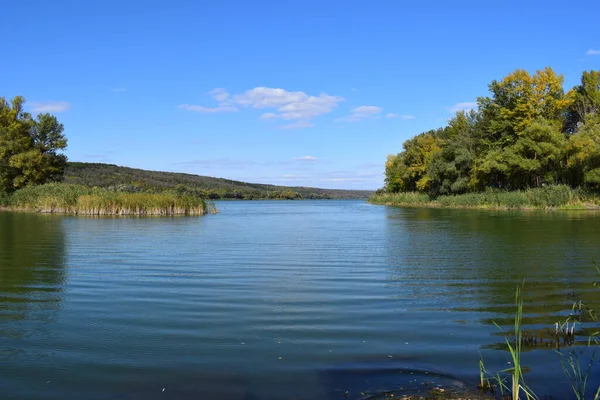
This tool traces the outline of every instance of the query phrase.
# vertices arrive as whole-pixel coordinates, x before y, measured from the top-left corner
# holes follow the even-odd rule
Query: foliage
[[[419,134],[403,143],[403,152],[388,156],[385,173],[385,192],[392,193],[416,191],[429,194],[432,198],[486,191],[490,188],[512,191],[561,185],[600,191],[600,71],[585,71],[580,84],[565,94],[563,88],[563,78],[548,67],[531,75],[525,70],[516,70],[499,81],[494,80],[489,86],[490,96],[478,98],[478,110],[458,111],[445,127]]]
[[[183,190],[193,195],[208,199],[240,199],[327,199],[350,198],[366,198],[371,195],[372,191],[324,189],[301,187],[288,187],[249,183],[217,178],[181,173],[150,171],[99,163],[69,162],[66,167],[64,182],[82,185],[90,187],[101,187],[109,190],[136,193],[155,193],[170,189]]]
[[[67,140],[63,134],[63,127],[54,116],[47,114],[41,114],[34,118],[28,113],[23,110],[25,99],[18,96],[9,101],[0,97],[0,192],[9,193],[17,189],[29,186],[42,184],[49,181],[57,181],[61,179],[66,163],[66,156],[58,152],[67,148]]]

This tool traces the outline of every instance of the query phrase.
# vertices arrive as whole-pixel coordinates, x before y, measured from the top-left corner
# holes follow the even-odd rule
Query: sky
[[[456,110],[474,108],[477,97],[488,95],[488,84],[517,69],[536,70],[549,66],[565,76],[565,90],[578,84],[583,70],[600,70],[600,0],[578,1],[528,1],[278,0],[112,1],[19,0],[2,2],[0,9],[0,97],[25,96],[29,113],[51,112],[63,123],[69,143],[66,154],[71,161],[100,162],[152,170],[183,172],[246,181],[281,185],[374,190],[383,186],[385,158],[402,150],[402,142],[416,134],[445,125]]]

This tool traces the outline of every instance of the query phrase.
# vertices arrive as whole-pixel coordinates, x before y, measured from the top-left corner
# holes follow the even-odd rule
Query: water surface
[[[510,329],[515,287],[525,277],[527,323],[542,330],[552,325],[579,298],[600,304],[600,291],[590,285],[597,277],[591,261],[600,259],[600,215],[592,213],[505,212],[390,208],[357,201],[255,201],[218,203],[219,215],[200,217],[150,218],[85,218],[0,212],[0,386],[4,399],[181,399],[194,398],[261,399],[330,399],[357,398],[366,393],[421,385],[424,379],[472,384],[477,380],[480,351],[491,372],[506,368],[509,359],[493,321]],[[525,376],[534,387],[557,398],[572,397],[557,355],[550,349],[528,351],[523,358],[532,371]],[[589,386],[600,385],[600,364]]]

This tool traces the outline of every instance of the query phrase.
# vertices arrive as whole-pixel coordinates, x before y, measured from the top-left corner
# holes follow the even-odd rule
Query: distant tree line
[[[159,192],[164,190],[176,188],[181,191],[208,199],[254,200],[263,199],[334,199],[367,198],[374,192],[362,190],[346,190],[280,186],[266,184],[250,183],[225,179],[183,173],[152,171],[118,166],[110,164],[97,163],[69,162],[65,171],[64,182],[93,187],[100,187],[115,191],[132,192]]]
[[[61,180],[67,161],[66,155],[59,153],[67,147],[67,140],[63,134],[63,127],[54,116],[47,113],[41,113],[34,118],[30,113],[24,111],[25,98],[18,96],[9,101],[4,98],[0,98],[0,195],[11,193],[20,188]]]
[[[524,70],[517,70],[502,79],[489,84],[490,95],[477,98],[477,110],[457,112],[445,127],[422,133],[404,142],[402,152],[388,156],[385,172],[385,192],[391,193],[412,191],[426,193],[432,196],[482,191],[489,187],[507,190],[518,190],[556,184],[600,190],[600,71],[587,71],[582,74],[581,83],[565,93],[563,89],[563,75],[557,75],[550,67],[531,74]]]

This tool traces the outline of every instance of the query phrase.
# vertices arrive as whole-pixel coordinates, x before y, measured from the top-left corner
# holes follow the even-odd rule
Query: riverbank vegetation
[[[206,200],[199,195],[180,188],[158,192],[132,193],[118,188],[108,189],[61,183],[67,163],[67,158],[62,152],[67,146],[67,140],[63,133],[64,128],[55,117],[47,113],[42,113],[34,117],[24,109],[25,99],[18,96],[9,101],[0,97],[0,204],[3,208],[51,213],[62,213],[86,215],[197,215],[206,214],[210,209]]]
[[[597,206],[600,192],[600,71],[583,71],[580,84],[565,93],[563,86],[563,75],[557,75],[550,67],[530,75],[527,71],[517,70],[499,81],[494,80],[489,86],[491,95],[477,98],[477,108],[469,111],[458,111],[445,127],[422,133],[406,141],[400,153],[388,156],[385,173],[385,187],[370,200],[375,203],[461,207],[526,208],[571,207],[585,208]]]
[[[509,191],[489,188],[482,192],[476,192],[457,195],[442,195],[433,197],[426,193],[415,192],[379,193],[370,198],[371,203],[413,207],[452,208],[525,210],[532,209],[579,209],[600,210],[600,198],[595,191],[583,188],[573,189],[566,185],[553,185],[544,187],[513,191]]]
[[[177,215],[201,215],[211,212],[215,212],[214,206],[203,199],[183,191],[165,191],[158,193],[132,193],[113,191],[101,188],[89,188],[84,186],[60,183],[50,183],[42,185],[27,187],[16,191],[10,196],[4,198],[4,206],[17,210],[27,210],[45,213],[60,213],[82,215],[131,215],[135,216],[154,215],[168,216]]]

